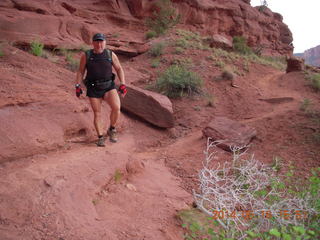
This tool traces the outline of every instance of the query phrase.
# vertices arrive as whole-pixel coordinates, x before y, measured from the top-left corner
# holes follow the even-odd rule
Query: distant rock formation
[[[303,53],[300,53],[294,54],[295,56],[300,57],[304,59],[306,64],[318,67],[320,67],[320,45],[319,45],[315,47],[307,50]]]

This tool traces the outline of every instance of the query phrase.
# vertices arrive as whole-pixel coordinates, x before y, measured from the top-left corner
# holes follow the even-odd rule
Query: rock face
[[[252,128],[240,123],[230,119],[223,117],[217,117],[211,121],[207,127],[203,129],[203,135],[208,138],[210,137],[214,141],[223,141],[217,146],[227,151],[231,151],[229,147],[236,146],[245,146],[249,144],[252,138],[256,136],[256,130]]]
[[[320,67],[320,44],[319,46],[306,50],[304,53],[295,55],[298,56],[299,56],[306,60],[305,61],[306,64],[318,67]]]
[[[305,67],[303,66],[305,66],[304,61],[304,59],[296,57],[291,57],[287,59],[287,67],[286,71],[287,73],[295,71],[303,71]]]
[[[228,1],[209,0],[197,1],[188,0],[180,1],[176,0],[176,5],[182,15],[182,23],[190,26],[193,30],[202,32],[209,35],[218,34],[230,37],[239,36],[243,36],[247,38],[249,46],[262,48],[262,53],[267,54],[283,54],[288,55],[292,54],[293,49],[292,42],[293,40],[291,32],[286,24],[282,23],[282,16],[278,13],[273,13],[270,9],[266,8],[262,10],[258,7],[254,8],[247,4],[251,1],[232,0]]]
[[[133,86],[127,86],[128,92],[125,97],[126,98],[121,98],[121,106],[124,110],[134,114],[138,116],[156,126],[163,128],[172,128],[174,125],[174,119],[173,115],[172,104],[170,100],[166,96],[153,92],[146,90]]]
[[[6,0],[0,2],[0,32],[1,40],[22,44],[27,44],[36,39],[40,40],[49,48],[61,47],[68,48],[80,48],[84,43],[89,44],[93,33],[98,32],[103,32],[107,34],[109,40],[109,44],[118,49],[120,54],[134,56],[146,50],[144,35],[146,31],[144,23],[146,18],[152,14],[156,0],[119,0],[101,1],[89,0],[85,1],[39,0]],[[281,54],[290,55],[293,49],[291,32],[283,22],[280,14],[271,12],[268,8],[259,9],[250,6],[250,0],[231,0],[227,1],[215,0],[173,0],[174,6],[181,15],[181,28],[187,28],[210,36],[217,34],[230,39],[235,36],[246,36],[250,47],[262,49],[262,53],[271,54]]]

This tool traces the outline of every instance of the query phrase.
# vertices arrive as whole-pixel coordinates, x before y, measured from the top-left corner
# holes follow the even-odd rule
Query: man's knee
[[[101,111],[93,111],[95,117],[100,117],[101,115]]]
[[[120,112],[120,104],[111,104],[111,106],[110,106],[112,111],[116,112]]]

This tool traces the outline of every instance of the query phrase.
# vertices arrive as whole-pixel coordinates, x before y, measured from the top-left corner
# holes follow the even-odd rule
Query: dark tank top
[[[110,54],[107,53],[109,52],[105,49],[102,53],[98,54],[94,53],[91,49],[89,53],[88,51],[89,57],[87,57],[86,68],[87,69],[86,80],[89,82],[94,82],[99,81],[97,82],[107,81],[112,79],[112,59],[111,55],[112,53],[113,52],[109,51]]]

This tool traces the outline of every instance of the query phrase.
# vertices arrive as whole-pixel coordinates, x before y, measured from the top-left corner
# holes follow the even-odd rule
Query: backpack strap
[[[109,62],[110,61],[112,64],[112,51],[108,49],[106,49],[107,57]]]
[[[93,49],[85,51],[86,59],[86,63],[87,65],[89,58],[90,60],[91,54],[92,56]]]

